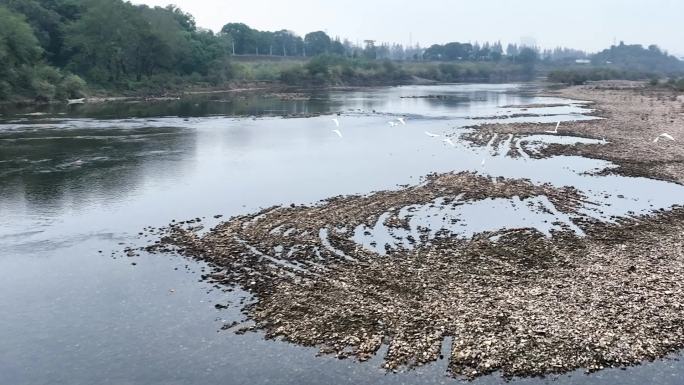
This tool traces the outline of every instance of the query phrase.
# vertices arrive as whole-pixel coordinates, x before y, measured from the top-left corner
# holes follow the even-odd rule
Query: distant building
[[[586,59],[576,59],[575,62],[577,64],[590,64],[591,62],[590,60]]]

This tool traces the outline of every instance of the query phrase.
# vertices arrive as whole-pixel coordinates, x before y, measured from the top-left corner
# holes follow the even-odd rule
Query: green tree
[[[331,44],[331,39],[325,32],[321,31],[317,31],[306,34],[304,40],[306,48],[306,56],[314,56],[319,55],[330,52]]]
[[[230,23],[223,26],[221,33],[228,36],[231,43],[231,49],[234,44],[235,54],[255,54],[257,49],[257,31],[242,23]]]
[[[30,89],[30,80],[29,76],[33,69],[34,64],[40,60],[43,51],[30,26],[23,17],[10,11],[5,6],[0,6],[0,64],[0,99],[7,99],[20,89]]]

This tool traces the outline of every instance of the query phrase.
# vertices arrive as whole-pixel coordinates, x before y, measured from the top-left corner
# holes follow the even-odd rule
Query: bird
[[[550,131],[550,130],[545,131],[545,132],[555,134],[559,133],[558,132],[559,127],[561,122],[559,121],[556,126],[554,131]]]
[[[394,127],[398,125],[397,123],[393,121],[389,121],[388,124],[392,127]]]
[[[338,128],[340,125],[340,123],[338,119],[337,118],[333,118],[332,120]]]
[[[443,141],[453,147],[455,147],[455,145],[453,141],[452,141],[450,137],[449,139],[448,137],[443,140]]]
[[[664,138],[668,139],[672,141],[676,141],[675,140],[671,135],[667,133],[662,133],[664,134],[661,134],[652,141],[655,143],[657,143],[661,137]]]
[[[340,130],[336,129],[335,129],[331,131],[335,133],[341,138],[343,137],[343,136]]]
[[[406,125],[405,119],[406,118],[401,117],[397,118],[397,122],[398,120],[402,125]]]
[[[481,166],[484,167],[486,162],[486,160],[484,159],[482,159]]]
[[[440,135],[432,133],[431,132],[425,131],[425,133],[427,136],[434,137],[439,137]]]

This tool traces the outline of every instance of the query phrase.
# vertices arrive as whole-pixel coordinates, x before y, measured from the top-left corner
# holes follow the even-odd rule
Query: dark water
[[[443,135],[467,132],[466,126],[487,121],[470,118],[489,118],[493,121],[549,122],[584,118],[585,109],[576,104],[523,111],[544,116],[494,119],[523,112],[505,105],[569,102],[532,96],[528,85],[454,85],[313,93],[296,100],[215,94],[168,101],[53,107],[43,111],[1,111],[0,137],[0,384],[317,384],[321,383],[424,384],[457,382],[446,376],[446,360],[406,373],[387,374],[379,369],[381,357],[365,363],[316,356],[317,350],[265,339],[258,333],[239,335],[219,330],[224,323],[244,319],[237,309],[243,293],[225,293],[198,281],[203,265],[177,257],[144,255],[134,258],[111,258],[111,253],[136,240],[137,234],[145,225],[162,226],[173,220],[202,217],[214,224],[213,214],[233,215],[247,213],[275,204],[310,203],[338,194],[363,193],[417,183],[429,172],[470,170],[493,176],[524,177],[561,186],[574,185],[600,204],[585,208],[586,213],[605,219],[683,203],[681,186],[641,178],[591,177],[584,172],[612,166],[605,162],[571,156],[540,160],[505,157],[507,141],[499,148],[472,149],[453,135],[454,146],[442,141]],[[531,202],[488,200],[462,206],[452,214],[466,224],[453,231],[461,236],[492,228],[534,225],[544,232],[555,219],[571,223],[572,218],[519,210]],[[624,370],[612,369],[589,375],[578,372],[548,379],[515,379],[513,384],[644,384],[680,384],[684,366],[677,359],[667,359]],[[542,143],[581,140],[550,135],[509,139]],[[417,207],[416,222],[438,228],[428,207]],[[373,240],[391,239],[385,228],[373,228]],[[497,375],[476,380],[482,384],[504,383]],[[391,127],[387,121],[407,115],[407,124]],[[324,114],[313,118],[279,118],[291,114]],[[339,119],[342,138],[333,132],[333,117]],[[228,309],[214,309],[215,303],[232,303]]]

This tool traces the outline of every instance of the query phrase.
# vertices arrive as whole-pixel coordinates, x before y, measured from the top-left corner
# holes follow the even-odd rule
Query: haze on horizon
[[[132,0],[133,3],[154,6],[173,4],[195,16],[198,26],[218,31],[228,22],[241,22],[260,30],[291,30],[302,36],[311,31],[322,30],[334,37],[346,38],[353,42],[371,39],[381,42],[394,42],[406,45],[420,43],[422,47],[454,41],[467,42],[500,41],[504,43],[520,43],[521,38],[532,38],[540,47],[549,48],[562,46],[595,52],[608,47],[615,42],[622,41],[631,44],[655,44],[677,56],[684,56],[684,39],[679,31],[684,13],[684,0],[579,0],[565,1],[523,0],[519,1],[495,0],[468,1],[426,0],[421,1],[391,0],[328,2],[309,0],[276,1],[270,0],[242,0],[229,2],[224,0]]]

